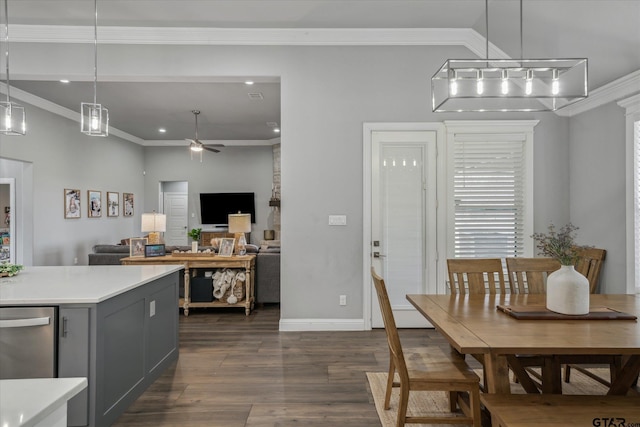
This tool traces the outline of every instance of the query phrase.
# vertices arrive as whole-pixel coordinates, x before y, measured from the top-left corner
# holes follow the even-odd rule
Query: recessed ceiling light
[[[164,128],[160,128],[159,127],[158,132],[162,133],[166,133],[166,129]]]
[[[280,129],[278,128],[274,128],[274,132],[276,133],[280,133]]]
[[[65,84],[70,82],[71,81],[66,79],[65,79],[58,80],[62,83],[66,83]]]
[[[252,85],[255,83],[252,81],[245,81],[245,84],[248,85]]]

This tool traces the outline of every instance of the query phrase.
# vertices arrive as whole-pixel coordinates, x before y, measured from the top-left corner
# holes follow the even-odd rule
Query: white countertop
[[[54,411],[87,386],[87,378],[53,378],[47,379],[40,378],[36,379],[22,379],[0,380],[0,426],[4,427],[33,426],[44,420]]]
[[[104,265],[106,266],[28,266],[16,276],[0,278],[0,305],[53,304],[86,303],[98,303],[171,273],[182,269],[182,265],[154,265],[130,266]]]

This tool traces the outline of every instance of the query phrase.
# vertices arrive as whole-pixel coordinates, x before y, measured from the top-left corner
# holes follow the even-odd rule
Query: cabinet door
[[[88,400],[89,390],[93,385],[89,375],[89,308],[60,308],[59,314],[58,365],[58,377],[87,377],[89,386],[68,401],[67,414],[67,421],[69,426],[88,426]]]

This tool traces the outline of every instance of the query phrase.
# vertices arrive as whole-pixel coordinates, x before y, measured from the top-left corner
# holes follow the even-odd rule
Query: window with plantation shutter
[[[475,122],[447,123],[449,159],[449,219],[450,223],[449,258],[497,258],[533,256],[532,233],[532,155],[533,127],[537,121]]]

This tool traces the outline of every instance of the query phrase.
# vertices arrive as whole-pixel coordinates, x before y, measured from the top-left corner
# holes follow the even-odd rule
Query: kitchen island
[[[0,278],[0,311],[7,307],[53,307],[55,314],[53,320],[56,337],[51,348],[38,349],[43,352],[54,352],[55,359],[54,377],[87,377],[89,387],[68,402],[68,421],[70,426],[110,426],[127,408],[178,356],[178,286],[181,266],[169,265],[151,265],[146,266],[120,266],[28,267],[17,276]],[[12,357],[7,345],[0,348],[0,360],[6,361]],[[0,329],[0,341],[4,341],[11,329]]]

